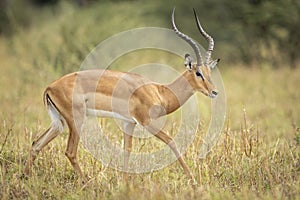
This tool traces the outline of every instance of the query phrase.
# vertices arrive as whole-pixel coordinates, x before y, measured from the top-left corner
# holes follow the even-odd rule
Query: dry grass
[[[125,197],[132,199],[140,198],[155,199],[184,199],[189,198],[197,200],[200,196],[205,199],[230,199],[234,197],[238,199],[279,199],[296,199],[300,197],[299,179],[300,153],[299,149],[300,143],[299,118],[297,114],[299,95],[290,93],[294,92],[298,93],[296,84],[291,84],[298,79],[296,72],[287,70],[268,71],[263,80],[269,82],[261,89],[268,92],[273,98],[269,98],[267,94],[261,103],[261,97],[255,93],[250,97],[255,100],[255,95],[258,101],[247,102],[243,104],[238,102],[248,101],[244,97],[250,93],[246,86],[252,84],[254,88],[258,88],[262,85],[260,78],[262,72],[258,70],[241,68],[226,69],[224,77],[228,98],[228,108],[229,112],[223,134],[213,152],[204,160],[198,161],[197,157],[208,120],[204,119],[196,138],[185,156],[187,161],[200,184],[195,193],[189,184],[178,163],[172,165],[159,171],[151,173],[131,175],[129,185],[125,185],[122,181],[122,173],[112,169],[104,167],[80,147],[79,154],[81,164],[85,173],[90,177],[90,182],[83,186],[64,155],[67,133],[62,134],[43,150],[35,163],[33,176],[26,180],[19,178],[23,171],[25,162],[31,142],[36,135],[47,127],[49,120],[46,115],[42,103],[32,104],[26,102],[27,98],[31,98],[33,102],[39,98],[25,95],[19,98],[17,105],[12,102],[4,102],[10,109],[3,107],[6,113],[2,113],[0,132],[1,198],[31,198],[35,199],[46,198],[54,199],[69,198],[74,199],[89,198],[108,198],[112,199]],[[117,135],[117,140],[121,142],[120,133],[111,120],[104,120],[102,124],[107,134]],[[287,89],[284,84],[276,85],[276,91],[272,88],[278,83],[278,79],[284,79],[283,75],[288,77],[291,82],[289,86],[294,88]],[[239,79],[243,84],[239,86],[242,90],[237,95],[230,90],[236,90]],[[253,78],[247,80],[240,77],[240,73],[252,74]],[[135,140],[135,148],[137,149],[146,142],[141,140]],[[14,106],[22,108],[19,113]],[[151,149],[151,141],[149,146],[145,148]],[[273,111],[273,104],[277,105]],[[298,97],[292,99],[293,95]]]

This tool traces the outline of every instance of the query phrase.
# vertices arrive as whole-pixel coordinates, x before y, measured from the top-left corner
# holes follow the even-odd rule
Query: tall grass
[[[194,141],[187,151],[185,157],[199,184],[194,192],[180,166],[177,162],[159,171],[142,174],[131,174],[128,186],[124,184],[121,172],[103,166],[80,146],[79,153],[79,160],[84,172],[90,179],[86,185],[82,185],[79,178],[64,155],[68,133],[64,132],[51,143],[39,154],[33,169],[33,176],[27,179],[21,179],[29,149],[34,138],[49,126],[50,122],[42,102],[42,92],[47,85],[64,73],[77,70],[84,56],[99,42],[113,34],[126,29],[149,25],[161,25],[159,19],[144,13],[138,9],[141,3],[135,2],[128,4],[119,2],[117,8],[111,3],[107,2],[102,6],[81,12],[67,4],[61,5],[65,11],[55,16],[46,24],[42,24],[27,30],[22,30],[10,39],[0,38],[0,58],[1,62],[0,97],[1,107],[0,124],[0,199],[18,199],[22,198],[37,199],[99,199],[103,198],[114,199],[124,198],[129,199],[145,198],[150,199],[276,199],[300,199],[300,129],[299,105],[300,93],[298,86],[300,69],[292,70],[283,68],[274,70],[269,66],[259,66],[255,68],[240,66],[219,65],[225,86],[227,98],[227,116],[225,126],[217,145],[205,160],[198,160],[198,154],[210,119],[209,100],[199,94],[200,108],[204,116]],[[113,64],[112,68],[124,71],[123,67],[154,60],[159,56],[159,61],[168,64],[183,63],[179,59],[170,61],[170,56],[152,51],[141,51],[134,55],[127,55]],[[101,120],[104,132],[117,142],[122,143],[121,133],[112,120]],[[161,143],[154,139],[148,141],[140,139],[134,141],[134,151],[139,151],[143,144],[146,151]],[[106,17],[111,11],[122,12],[122,17]],[[137,55],[142,60],[130,59]],[[174,127],[179,122],[174,116]],[[136,17],[131,17],[134,10]],[[136,16],[143,16],[142,20]]]

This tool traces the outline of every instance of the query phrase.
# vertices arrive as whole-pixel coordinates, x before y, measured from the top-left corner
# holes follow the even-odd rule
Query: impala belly
[[[109,111],[101,110],[92,109],[88,108],[87,111],[87,115],[90,116],[94,116],[104,118],[113,118],[118,119],[129,122],[134,123],[135,123],[137,122],[133,119],[123,116],[118,113]]]

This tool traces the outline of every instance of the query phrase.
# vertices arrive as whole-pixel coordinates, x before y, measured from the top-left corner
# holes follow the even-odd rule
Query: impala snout
[[[218,95],[218,91],[214,90],[212,92],[213,95],[217,96]]]
[[[218,91],[217,90],[213,90],[209,96],[210,98],[214,98],[217,97],[218,93]]]

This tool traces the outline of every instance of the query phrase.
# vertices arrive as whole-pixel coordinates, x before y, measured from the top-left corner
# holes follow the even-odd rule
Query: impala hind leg
[[[57,126],[53,123],[52,123],[50,127],[36,140],[32,143],[32,146],[30,151],[29,154],[24,172],[24,175],[29,176],[27,175],[31,175],[31,170],[33,163],[36,158],[38,154],[42,149],[44,147],[58,135],[62,130]]]
[[[132,135],[136,124],[134,123],[129,123],[125,122],[124,125],[124,159],[124,165],[123,172],[124,170],[123,177],[124,180],[127,184],[128,179],[128,175],[127,170],[128,172],[128,166],[130,155],[132,148]]]
[[[77,108],[82,108],[77,110],[73,110],[74,120],[71,120],[67,121],[69,129],[69,136],[67,146],[65,153],[66,156],[69,160],[74,169],[80,176],[84,184],[85,183],[87,182],[87,178],[83,174],[78,162],[77,154],[78,146],[80,138],[79,133],[81,130],[84,120],[85,112],[85,107],[83,106],[78,106]],[[77,107],[75,105],[74,108],[76,108]]]
[[[152,126],[146,126],[145,128],[151,133],[154,135],[170,147],[173,152],[181,165],[185,173],[192,182],[193,185],[196,185],[197,183],[192,173],[189,168],[186,164],[176,145],[175,141],[163,131],[159,130]]]
[[[85,182],[86,184],[87,180],[86,178],[83,174],[78,162],[77,153],[79,141],[79,135],[77,131],[72,128],[70,128],[70,133],[69,135],[68,142],[65,154],[69,160],[74,169],[80,176],[84,184]]]

